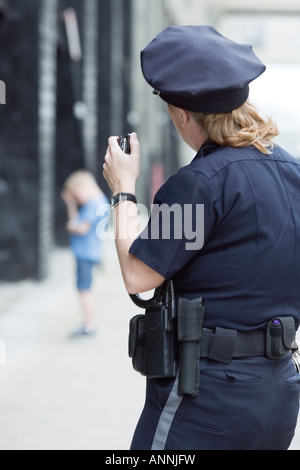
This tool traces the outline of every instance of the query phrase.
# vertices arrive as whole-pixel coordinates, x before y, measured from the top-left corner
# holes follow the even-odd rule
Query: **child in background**
[[[61,195],[66,205],[68,217],[68,221],[65,227],[71,236],[70,241],[72,251],[76,259],[77,265],[77,287],[81,303],[83,315],[83,325],[71,335],[72,339],[84,336],[91,336],[95,334],[94,317],[94,304],[91,289],[93,267],[101,262],[102,255],[101,250],[102,242],[96,232],[96,228],[100,218],[96,215],[99,204],[108,204],[108,200],[98,185],[93,175],[85,170],[80,170],[71,174],[66,181]]]

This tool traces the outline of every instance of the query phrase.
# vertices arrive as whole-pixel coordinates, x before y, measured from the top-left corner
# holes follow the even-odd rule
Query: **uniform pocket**
[[[284,380],[285,383],[289,385],[294,385],[299,386],[300,384],[300,374],[298,373],[296,373],[296,374],[290,377],[286,377]]]
[[[222,428],[212,424],[203,422],[183,416],[180,416],[181,421],[186,424],[200,430],[207,432],[218,434],[220,434],[224,432],[224,428]]]
[[[226,369],[222,370],[218,369],[213,369],[205,369],[201,370],[201,377],[205,378],[205,379],[217,382],[228,383],[232,384],[234,383],[244,385],[258,384],[258,383],[262,382],[262,376],[255,374],[246,373],[238,371],[231,369]]]

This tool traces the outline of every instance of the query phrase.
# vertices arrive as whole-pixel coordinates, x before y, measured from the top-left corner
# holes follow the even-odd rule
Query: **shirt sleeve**
[[[211,181],[201,174],[191,170],[179,171],[179,172],[168,180],[161,188],[156,195],[154,201],[149,222],[146,228],[133,243],[129,251],[154,270],[169,280],[190,261],[202,249],[214,228],[218,217],[220,199]]]

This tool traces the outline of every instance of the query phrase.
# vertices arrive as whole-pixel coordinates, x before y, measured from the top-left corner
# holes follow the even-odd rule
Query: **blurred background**
[[[178,139],[176,132],[169,120],[165,104],[154,96],[142,76],[140,68],[140,51],[165,27],[176,24],[210,24],[230,39],[253,45],[254,50],[267,67],[267,72],[252,84],[250,98],[264,114],[271,114],[282,132],[276,140],[296,157],[300,159],[300,4],[298,0],[254,0],[247,2],[230,0],[0,0],[0,79],[6,84],[6,104],[0,106],[0,338],[8,346],[6,372],[0,369],[3,404],[0,413],[9,423],[15,402],[11,401],[12,387],[6,384],[13,378],[14,389],[19,388],[24,364],[12,372],[25,350],[20,347],[22,340],[21,329],[32,331],[32,323],[44,322],[44,329],[29,337],[32,345],[48,344],[51,351],[61,332],[53,329],[53,322],[61,323],[60,308],[64,313],[75,308],[69,277],[72,267],[67,253],[68,239],[65,229],[66,213],[60,194],[63,182],[74,170],[85,168],[92,172],[106,194],[111,196],[101,173],[108,136],[136,131],[140,139],[142,158],[141,176],[138,185],[138,200],[150,206],[153,195],[168,176],[190,160],[193,155]],[[108,270],[100,275],[99,287],[104,293],[100,301],[109,311],[110,298],[114,297],[114,312],[129,308],[122,289],[113,248],[110,243],[107,250]],[[0,448],[23,448],[46,447],[47,436],[38,444],[41,429],[35,421],[32,441],[26,442],[26,426],[20,427],[10,423],[10,433],[0,436]],[[63,445],[54,439],[59,421],[52,421],[52,447],[79,448],[83,440],[73,440],[68,427],[68,441]],[[28,385],[28,395],[19,402],[19,410],[37,405]],[[105,441],[103,433],[102,449],[128,445],[116,437],[109,442]],[[132,403],[127,411],[134,422],[139,411]],[[76,360],[86,368],[87,359],[79,349]],[[41,371],[41,366],[27,360],[27,370]],[[109,337],[114,329],[114,323],[101,324]],[[72,362],[72,355],[63,348],[61,353]],[[92,349],[93,354],[105,354],[106,349]],[[107,424],[112,419],[106,403]],[[42,389],[42,395],[49,391],[49,382]],[[53,301],[40,308],[50,295]],[[124,411],[124,402],[120,402],[117,411]],[[66,371],[62,369],[58,380],[63,380]],[[96,443],[100,438],[94,422]],[[35,390],[41,385],[34,378]],[[98,409],[99,415],[103,421],[103,410]],[[69,408],[63,401],[59,408]],[[135,374],[128,381],[137,381]],[[103,341],[102,348],[111,346]],[[115,429],[119,422],[116,414]],[[16,329],[21,333],[14,336]]]
[[[265,112],[273,115],[281,130],[281,141],[296,157],[300,156],[299,124],[300,34],[300,3],[296,0],[272,0],[244,2],[237,0],[151,0],[26,0],[0,0],[0,47],[1,51],[0,78],[6,85],[6,104],[0,107],[0,279],[12,281],[27,278],[43,279],[47,276],[53,246],[64,246],[67,242],[64,227],[65,209],[60,197],[61,185],[71,172],[79,168],[86,168],[94,173],[105,192],[110,195],[102,176],[102,165],[108,137],[136,130],[141,141],[143,166],[138,191],[139,201],[149,205],[153,193],[170,173],[174,172],[188,157],[178,141],[176,133],[168,118],[165,104],[154,98],[140,71],[140,52],[155,35],[170,24],[210,24],[232,39],[251,44],[258,55],[268,66],[268,71],[253,84],[252,100]]]

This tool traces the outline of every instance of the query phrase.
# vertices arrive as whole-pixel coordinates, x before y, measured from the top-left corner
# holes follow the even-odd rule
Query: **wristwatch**
[[[121,203],[125,201],[130,201],[135,203],[136,204],[137,204],[137,200],[136,196],[130,193],[121,193],[123,192],[119,193],[113,197],[112,196],[111,203],[112,209],[113,209]]]

